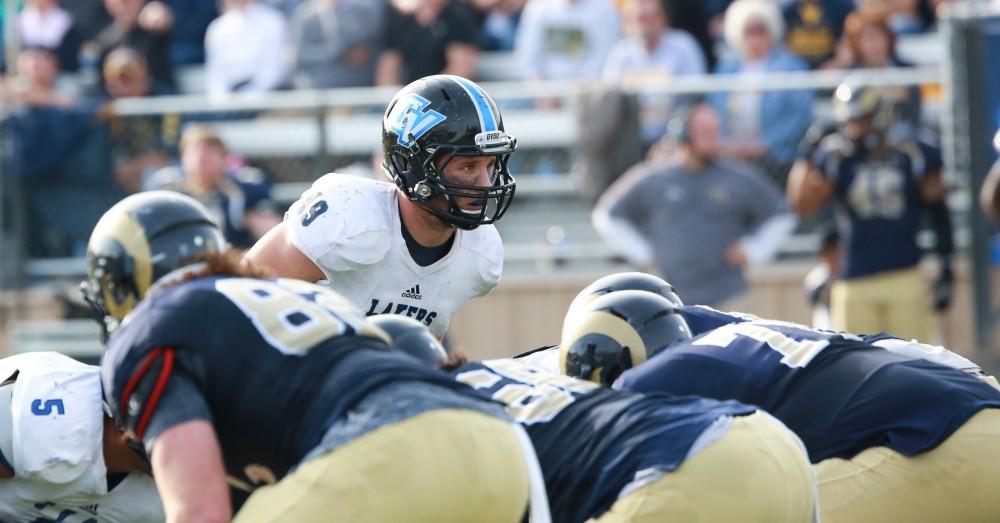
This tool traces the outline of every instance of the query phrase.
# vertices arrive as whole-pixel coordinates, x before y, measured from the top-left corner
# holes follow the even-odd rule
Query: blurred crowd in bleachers
[[[218,183],[207,189],[194,183],[181,147],[206,146],[224,156],[205,160],[226,169],[225,179],[240,187],[248,173],[239,159],[225,158],[226,145],[206,131],[188,144],[180,137],[193,118],[170,115],[117,117],[107,103],[120,98],[204,93],[212,99],[253,98],[266,91],[405,84],[421,76],[444,72],[476,79],[484,53],[508,53],[515,65],[512,80],[575,80],[623,86],[636,82],[707,73],[761,75],[774,71],[896,67],[909,65],[895,52],[898,36],[935,30],[935,11],[943,0],[304,0],[21,0],[16,12],[0,12],[3,22],[3,77],[0,87],[3,175],[19,182],[16,197],[25,200],[31,233],[29,256],[80,256],[96,216],[123,195],[146,188],[164,186],[219,195]],[[780,183],[812,118],[813,91],[786,91],[714,94],[706,100],[720,114],[723,154],[759,166]],[[642,154],[663,136],[673,112],[688,101],[662,96],[641,96],[638,100],[639,136]],[[920,92],[906,92],[912,118],[919,118]],[[231,204],[232,194],[217,197]],[[542,107],[558,101],[537,100]]]

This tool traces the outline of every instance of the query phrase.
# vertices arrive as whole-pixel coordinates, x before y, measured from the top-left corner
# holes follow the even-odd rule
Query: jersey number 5
[[[48,416],[55,410],[58,415],[64,415],[65,411],[63,401],[60,399],[52,399],[48,400],[34,399],[31,404],[31,411],[34,415],[41,416]]]

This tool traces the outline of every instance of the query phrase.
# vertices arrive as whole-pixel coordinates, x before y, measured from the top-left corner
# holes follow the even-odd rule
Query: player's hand
[[[174,21],[173,14],[169,7],[163,3],[158,1],[154,1],[145,5],[140,12],[138,18],[138,25],[147,31],[157,33],[163,33],[169,31],[173,25]]]
[[[726,260],[729,265],[741,268],[741,270],[746,268],[748,264],[748,260],[744,251],[740,243],[736,242],[729,247],[726,252]]]
[[[954,277],[950,267],[944,267],[933,285],[934,305],[935,312],[945,312],[949,308],[953,295]]]

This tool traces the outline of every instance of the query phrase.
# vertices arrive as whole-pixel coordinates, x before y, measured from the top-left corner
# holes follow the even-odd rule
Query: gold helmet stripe
[[[109,215],[105,215],[97,224],[91,238],[101,241],[116,240],[133,260],[134,281],[136,288],[137,296],[130,296],[123,303],[119,303],[109,294],[107,285],[102,285],[104,296],[105,306],[110,314],[120,320],[134,307],[136,300],[142,298],[152,283],[152,262],[149,241],[142,227],[128,213],[120,212]],[[90,250],[94,251],[94,246],[90,246]]]
[[[560,343],[560,352],[559,363],[561,372],[566,374],[566,364],[568,351],[575,342],[585,335],[596,333],[605,335],[617,341],[620,345],[629,349],[633,366],[646,361],[646,349],[645,344],[639,334],[630,324],[619,317],[604,311],[591,311],[579,317],[577,321],[565,323]]]

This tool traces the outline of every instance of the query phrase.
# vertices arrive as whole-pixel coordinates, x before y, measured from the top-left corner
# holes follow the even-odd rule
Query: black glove
[[[942,268],[940,273],[933,285],[934,305],[935,312],[945,312],[950,306],[953,295],[954,276],[951,268],[946,266]]]

